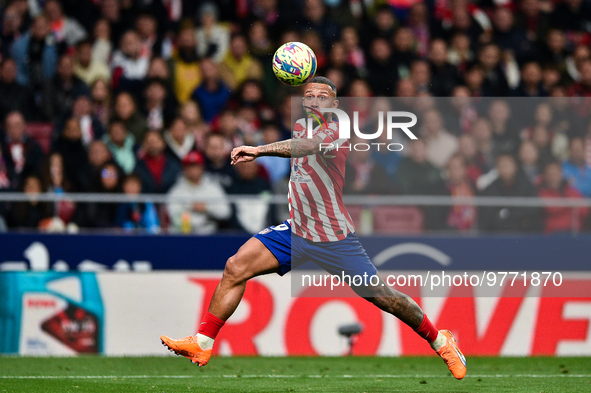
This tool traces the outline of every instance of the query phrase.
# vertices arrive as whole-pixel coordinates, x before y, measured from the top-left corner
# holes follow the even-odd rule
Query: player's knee
[[[240,283],[250,278],[248,274],[248,267],[244,260],[240,256],[234,255],[227,260],[224,271],[223,275],[225,279],[230,281],[234,283]]]

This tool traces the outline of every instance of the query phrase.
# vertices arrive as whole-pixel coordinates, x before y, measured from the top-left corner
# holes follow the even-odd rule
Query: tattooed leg
[[[377,286],[352,287],[355,292],[366,300],[372,303],[382,310],[395,316],[403,322],[410,326],[411,328],[416,329],[420,326],[423,320],[423,311],[412,298],[405,294],[387,286],[384,280],[380,276],[380,281]]]

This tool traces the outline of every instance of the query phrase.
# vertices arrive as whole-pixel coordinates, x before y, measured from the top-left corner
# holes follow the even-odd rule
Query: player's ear
[[[334,108],[337,108],[339,104],[339,100],[335,99],[332,104],[333,109]]]

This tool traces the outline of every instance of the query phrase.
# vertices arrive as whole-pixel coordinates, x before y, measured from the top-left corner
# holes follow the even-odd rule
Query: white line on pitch
[[[451,375],[423,375],[419,374],[411,375],[283,375],[277,374],[255,375],[241,375],[237,374],[227,375],[218,375],[205,374],[201,375],[127,375],[123,376],[111,375],[77,376],[73,375],[41,376],[24,376],[0,375],[0,379],[170,379],[209,378],[449,378]],[[512,378],[516,377],[525,378],[591,378],[591,374],[562,374],[554,375],[526,374],[468,374],[465,378]]]

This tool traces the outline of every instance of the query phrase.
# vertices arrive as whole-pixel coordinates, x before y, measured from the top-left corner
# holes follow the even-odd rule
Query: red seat
[[[413,206],[381,206],[373,208],[373,225],[374,233],[379,234],[414,234],[421,233],[423,229],[423,219],[424,219],[422,210]]]
[[[26,133],[32,138],[39,143],[44,153],[48,154],[51,148],[51,142],[53,130],[53,125],[50,123],[26,123]]]

